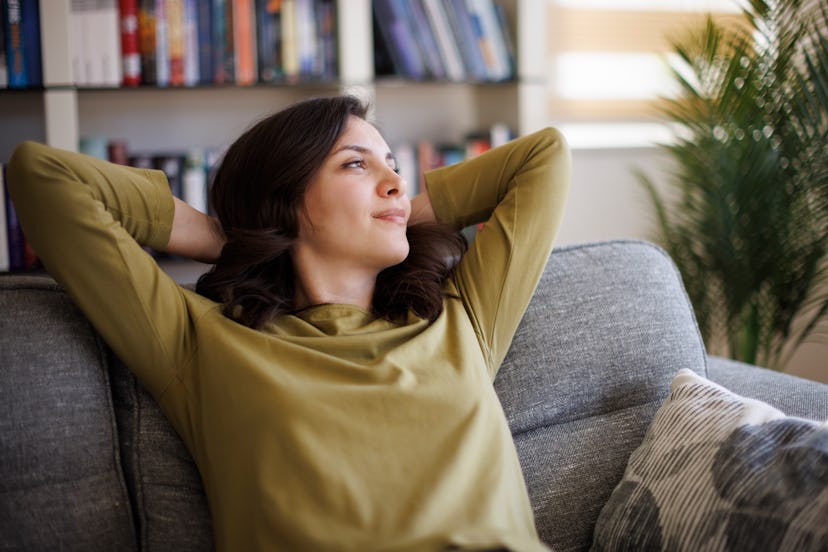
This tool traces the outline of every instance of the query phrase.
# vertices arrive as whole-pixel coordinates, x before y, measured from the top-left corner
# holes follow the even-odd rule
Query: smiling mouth
[[[373,215],[374,218],[385,221],[403,225],[407,224],[407,219],[406,212],[402,209],[390,209]]]

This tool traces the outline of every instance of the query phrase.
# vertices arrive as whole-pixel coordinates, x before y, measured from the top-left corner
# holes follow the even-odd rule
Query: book
[[[436,41],[446,68],[447,77],[454,81],[463,81],[466,77],[466,72],[448,17],[444,4],[439,0],[423,0],[425,11],[435,35]]]
[[[169,79],[168,84],[171,86],[183,86],[184,80],[185,46],[184,15],[184,0],[165,0],[166,31],[167,33],[167,55],[169,70]]]
[[[486,63],[489,80],[496,81],[502,81],[511,78],[513,72],[509,66],[508,55],[502,28],[494,6],[493,0],[466,0],[466,4],[473,23],[473,28]]]
[[[26,72],[26,87],[38,87],[43,85],[42,70],[41,39],[40,26],[39,0],[22,0],[22,25],[24,52],[24,61]]]
[[[175,197],[183,200],[184,196],[183,191],[184,156],[178,153],[166,152],[152,155],[152,162],[153,168],[164,172],[167,177],[172,193]]]
[[[296,35],[299,65],[299,73],[300,77],[309,77],[317,75],[320,71],[318,67],[319,63],[316,55],[317,49],[316,14],[313,4],[313,0],[296,0],[296,22],[297,24]]]
[[[5,29],[7,64],[8,88],[23,88],[27,86],[27,81],[25,57],[25,49],[22,16],[23,18],[22,0],[6,0],[5,11],[3,15]]]
[[[258,62],[259,81],[267,83],[276,82],[284,77],[282,62],[282,44],[281,11],[280,1],[268,0],[256,0],[256,7]]]
[[[425,11],[423,0],[413,0],[407,4],[408,15],[414,30],[414,35],[420,48],[423,59],[430,76],[436,79],[445,79],[447,75],[444,63],[432,26]]]
[[[258,80],[257,46],[254,0],[232,0],[233,38],[235,57],[235,83],[241,85],[252,85]]]
[[[122,86],[138,86],[141,82],[141,63],[139,43],[138,0],[119,0],[119,10],[122,70]]]
[[[227,43],[227,22],[225,13],[227,0],[212,0],[211,10],[212,24],[211,40],[212,46],[212,61],[213,65],[212,78],[214,84],[223,84],[229,81],[226,69],[225,63]]]
[[[120,87],[123,81],[123,60],[121,48],[119,0],[99,0],[96,13],[97,21],[95,28],[100,36],[98,44],[100,62],[102,66],[102,85],[108,87]]]
[[[160,87],[166,87],[170,85],[171,75],[171,64],[169,34],[169,22],[167,14],[167,4],[168,0],[155,0],[155,37],[156,59],[156,80],[155,84]]]
[[[207,182],[205,164],[205,152],[198,148],[191,148],[185,155],[182,179],[182,199],[195,209],[203,213],[208,213],[207,200]]]
[[[373,5],[375,18],[381,34],[373,38],[383,40],[391,58],[397,75],[414,80],[422,80],[428,75],[421,52],[408,21],[405,9],[404,0],[374,0]]]
[[[221,84],[230,84],[235,82],[235,51],[233,13],[233,0],[214,0],[216,9],[213,13],[215,26],[214,41],[218,43],[218,48],[215,61],[217,65],[217,70],[214,82]]]
[[[0,208],[0,272],[4,272],[10,269],[9,243],[8,236],[7,219],[5,205],[7,199],[7,195],[5,189],[5,165],[0,162],[0,204],[2,204],[2,208]]]
[[[488,77],[485,61],[476,38],[470,14],[466,4],[466,0],[450,0],[446,7],[447,14],[462,58],[468,73],[474,80],[485,81]]]
[[[300,67],[298,37],[298,12],[296,4],[297,0],[281,0],[282,50],[282,64],[285,77],[289,82],[295,82],[299,79]]]
[[[396,165],[400,175],[407,185],[407,195],[414,198],[419,192],[418,162],[416,150],[413,144],[405,142],[397,145],[394,149],[394,153],[396,161]]]
[[[6,14],[6,0],[0,0],[0,88],[4,88],[8,87],[8,71],[6,49],[5,12]]]
[[[138,24],[139,54],[141,66],[141,84],[154,85],[157,83],[157,59],[156,36],[156,21],[155,0],[138,0]]]
[[[334,0],[315,0],[316,14],[315,19],[318,36],[317,45],[317,55],[320,65],[316,76],[326,80],[331,80],[336,78],[338,74],[338,56],[336,22],[336,6]]]
[[[183,19],[184,43],[184,86],[193,86],[200,83],[200,71],[202,62],[201,57],[199,31],[200,31],[199,12],[198,0],[184,0]],[[206,51],[209,53],[209,44]],[[201,1],[201,4],[208,5]]]
[[[197,33],[199,73],[198,84],[207,85],[213,83],[214,64],[213,59],[213,5],[212,0],[197,0]]]

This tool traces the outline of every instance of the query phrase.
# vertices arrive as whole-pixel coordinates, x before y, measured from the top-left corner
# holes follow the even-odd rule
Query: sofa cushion
[[[0,277],[0,445],[0,532],[3,550],[127,550],[137,548],[129,500],[118,457],[118,447],[104,349],[95,333],[68,298],[51,280],[36,277],[20,278]]]
[[[705,549],[784,550],[824,550],[828,543],[828,424],[788,416],[762,401],[745,398],[684,369],[674,379],[670,396],[659,410],[641,445],[631,456],[622,481],[616,488],[597,521],[593,550],[661,549],[694,551]]]
[[[212,550],[211,520],[201,479],[194,462],[184,444],[151,396],[117,357],[111,353],[110,370],[118,424],[120,428],[122,462],[133,501],[142,550],[146,552],[174,550],[178,552]]]
[[[596,519],[616,484],[621,480],[629,454],[638,446],[654,413],[669,391],[670,382],[677,369],[686,368],[705,374],[705,352],[689,301],[674,263],[660,248],[644,242],[620,241],[563,247],[554,251],[495,382],[517,445],[541,538],[555,549],[568,550],[589,548]]]

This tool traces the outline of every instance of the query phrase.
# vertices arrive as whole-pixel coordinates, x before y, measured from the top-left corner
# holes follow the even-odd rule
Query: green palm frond
[[[648,177],[638,174],[657,215],[658,237],[680,268],[706,342],[724,344],[716,353],[781,369],[792,352],[810,336],[828,335],[828,104],[828,11],[821,3],[798,0],[750,0],[745,5],[746,26],[724,29],[709,17],[705,26],[673,46],[680,62],[671,68],[680,93],[662,103],[662,112],[679,131],[675,142],[662,145],[674,162],[667,181],[676,199],[668,202]]]

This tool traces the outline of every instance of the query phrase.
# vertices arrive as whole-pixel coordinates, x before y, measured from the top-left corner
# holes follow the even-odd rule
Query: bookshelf
[[[515,44],[516,80],[498,83],[415,81],[375,75],[372,0],[336,0],[338,75],[336,82],[241,86],[225,85],[185,87],[89,88],[72,85],[70,46],[71,0],[41,0],[40,18],[43,59],[43,88],[0,91],[0,162],[7,160],[17,143],[28,138],[76,151],[82,136],[100,136],[127,142],[131,150],[185,149],[189,147],[220,148],[230,143],[253,121],[304,97],[350,92],[371,101],[374,117],[392,147],[403,141],[424,140],[459,143],[467,133],[483,130],[496,123],[505,123],[519,136],[545,126],[544,100],[545,48],[546,0],[502,0]]]

